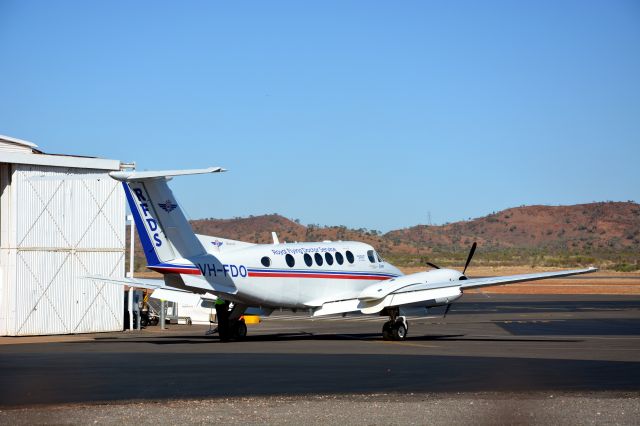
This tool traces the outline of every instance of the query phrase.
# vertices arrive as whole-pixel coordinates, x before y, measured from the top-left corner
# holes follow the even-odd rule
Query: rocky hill
[[[460,256],[464,257],[472,241],[477,241],[486,259],[503,262],[536,262],[531,259],[550,259],[553,255],[557,265],[565,265],[602,260],[629,268],[637,267],[640,256],[640,205],[634,202],[600,202],[568,206],[524,206],[505,210],[476,219],[434,226],[419,225],[382,234],[376,230],[352,229],[341,226],[304,225],[276,214],[229,219],[204,219],[191,221],[196,233],[258,243],[272,242],[271,231],[277,232],[281,242],[336,240],[355,240],[370,243],[384,255],[401,264],[422,264],[426,258],[436,258],[446,263],[449,258],[458,261]],[[143,266],[142,251],[137,247],[137,265]]]
[[[453,247],[468,246],[472,241],[476,241],[485,249],[518,248],[533,248],[557,250],[610,249],[614,250],[640,249],[640,205],[632,202],[602,202],[567,206],[524,206],[505,210],[480,218],[438,226],[430,226],[420,225],[387,233],[384,237],[395,241],[408,242],[434,248],[447,249]]]

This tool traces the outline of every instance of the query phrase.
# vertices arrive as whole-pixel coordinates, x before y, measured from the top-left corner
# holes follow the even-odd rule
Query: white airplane
[[[308,310],[313,317],[356,312],[388,316],[389,320],[383,324],[382,333],[385,340],[403,340],[407,336],[408,323],[403,313],[415,307],[426,308],[446,305],[445,316],[452,303],[461,297],[465,289],[595,272],[597,268],[484,278],[468,278],[465,273],[477,246],[474,242],[462,272],[440,268],[432,264],[433,270],[405,275],[396,267],[382,259],[370,245],[354,241],[284,243],[280,244],[274,235],[274,244],[257,244],[195,234],[167,184],[173,176],[224,172],[222,167],[204,169],[149,172],[123,171],[109,173],[113,178],[122,182],[146,257],[149,269],[163,273],[165,285],[198,293],[211,293],[226,302],[219,311],[219,333],[222,340],[243,339],[248,331],[241,317],[248,308],[259,308],[268,314],[277,308]],[[229,302],[234,304],[229,312]]]

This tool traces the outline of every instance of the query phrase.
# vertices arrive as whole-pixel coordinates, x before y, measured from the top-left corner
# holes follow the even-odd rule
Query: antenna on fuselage
[[[277,234],[275,231],[272,231],[272,237],[274,246],[275,245],[280,244]]]

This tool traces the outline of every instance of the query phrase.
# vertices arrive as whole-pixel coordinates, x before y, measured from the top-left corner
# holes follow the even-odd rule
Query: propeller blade
[[[426,262],[427,265],[432,267],[436,269],[440,269],[440,267],[430,262]]]
[[[451,303],[449,304],[448,304],[445,310],[443,318],[447,318],[446,317],[452,305]]]
[[[466,270],[469,265],[472,258],[475,252],[477,245],[477,244],[478,243],[474,242],[469,253],[465,266],[463,270],[462,274],[465,275]]]

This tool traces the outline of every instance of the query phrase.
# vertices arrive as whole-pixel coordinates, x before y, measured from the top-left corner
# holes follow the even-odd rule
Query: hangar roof
[[[119,160],[114,160],[73,155],[51,154],[46,154],[39,150],[37,145],[31,142],[7,136],[0,135],[0,162],[5,163],[11,163],[63,167],[86,168],[90,169],[111,170],[121,170],[121,164]]]
[[[34,150],[37,151],[37,145],[31,142],[24,140],[3,135],[0,135],[0,151],[4,152],[4,151],[27,152],[32,153]]]

